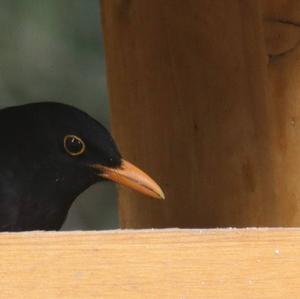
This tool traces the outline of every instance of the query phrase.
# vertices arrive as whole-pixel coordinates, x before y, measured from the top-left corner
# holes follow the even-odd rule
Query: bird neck
[[[57,169],[53,167],[42,167],[36,171],[30,182],[26,182],[27,190],[24,190],[20,205],[19,218],[17,224],[22,230],[59,230],[67,217],[68,211],[77,196],[95,182],[92,179],[88,180],[87,179],[83,180],[82,177],[87,178],[88,174],[81,173],[76,172],[75,169],[68,168],[68,171],[62,171],[62,169]]]

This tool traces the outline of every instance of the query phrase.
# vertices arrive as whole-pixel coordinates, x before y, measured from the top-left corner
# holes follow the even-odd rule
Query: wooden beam
[[[274,155],[278,152],[273,138],[277,125],[271,122],[273,110],[273,101],[267,98],[267,63],[264,40],[262,17],[259,2],[255,0],[201,1],[161,0],[101,0],[113,131],[124,156],[139,165],[150,174],[162,185],[167,197],[165,202],[146,200],[139,195],[122,188],[120,195],[120,210],[122,226],[129,228],[154,227],[209,227],[232,226],[272,226],[290,224],[291,214],[295,209],[286,209],[283,216],[281,207],[286,205],[286,192],[276,193],[281,178],[273,176]]]
[[[245,298],[298,298],[300,291],[300,229],[251,229],[239,230],[235,229],[217,230],[177,230],[142,231],[77,232],[49,233],[36,232],[30,233],[0,233],[1,260],[0,273],[0,298],[149,298],[220,298],[224,299]]]

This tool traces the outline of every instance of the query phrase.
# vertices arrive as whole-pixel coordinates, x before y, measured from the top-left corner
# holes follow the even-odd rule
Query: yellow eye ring
[[[86,148],[85,144],[81,138],[75,135],[66,135],[64,138],[64,148],[67,153],[72,156],[78,156],[84,153]]]

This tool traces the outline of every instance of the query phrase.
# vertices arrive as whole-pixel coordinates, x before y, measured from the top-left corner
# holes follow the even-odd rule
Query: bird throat
[[[81,176],[68,173],[67,174],[58,172],[53,169],[53,171],[46,171],[37,174],[36,180],[32,180],[32,184],[28,184],[29,188],[23,194],[22,198],[20,198],[19,211],[15,227],[11,229],[15,231],[34,230],[59,230],[63,224],[67,216],[69,210],[72,204],[79,195],[91,185],[95,182],[91,179],[87,181],[86,176],[84,181]]]

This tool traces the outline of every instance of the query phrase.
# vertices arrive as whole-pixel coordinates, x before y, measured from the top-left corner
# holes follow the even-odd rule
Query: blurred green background
[[[100,24],[100,15],[99,0],[50,0],[28,1],[20,0],[1,0],[0,5],[0,77],[1,107],[40,101],[55,101],[71,104],[85,111],[102,122],[105,126],[109,127],[109,111],[106,84],[102,34]],[[64,226],[64,230],[81,229],[106,229],[118,227],[118,217],[115,186],[110,183],[92,186],[77,199],[71,209],[67,220]]]

